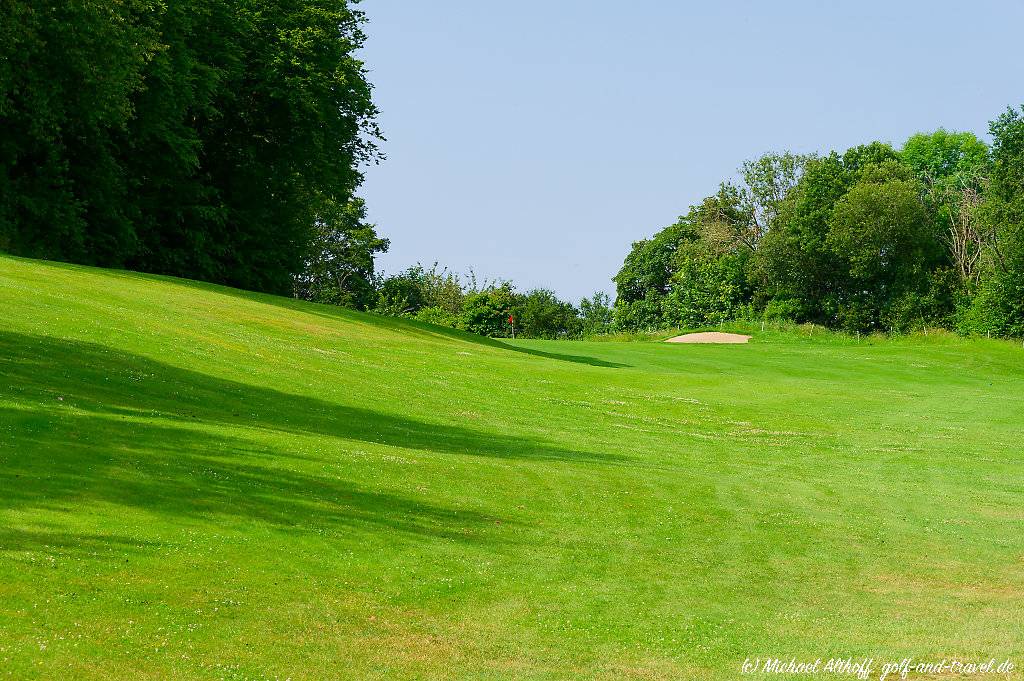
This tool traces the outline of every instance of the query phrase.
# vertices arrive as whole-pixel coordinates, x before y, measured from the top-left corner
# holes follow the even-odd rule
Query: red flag
[[[515,322],[514,321],[513,315],[510,314],[508,318],[508,321],[510,324]]]

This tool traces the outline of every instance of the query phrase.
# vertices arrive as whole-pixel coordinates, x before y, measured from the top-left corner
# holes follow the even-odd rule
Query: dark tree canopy
[[[375,156],[375,110],[363,65],[354,54],[363,42],[362,15],[343,0],[298,0],[294,2],[215,0],[160,4],[137,0],[120,3],[45,3],[11,0],[0,13],[0,248],[24,255],[173,274],[280,293],[291,292],[295,275],[318,256],[325,232],[352,230],[347,208],[361,180],[359,164]],[[371,249],[380,245],[374,238],[362,239]]]

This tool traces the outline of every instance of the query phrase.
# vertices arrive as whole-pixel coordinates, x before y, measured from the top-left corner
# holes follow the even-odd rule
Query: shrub
[[[460,319],[458,315],[438,306],[431,306],[422,308],[414,314],[414,318],[418,321],[454,328],[461,328],[460,323]]]
[[[799,300],[787,298],[769,300],[764,309],[763,315],[764,321],[783,322],[794,322],[800,319],[804,315],[803,306]]]
[[[510,284],[506,283],[499,286],[472,293],[466,297],[459,320],[460,327],[471,332],[490,337],[508,337],[511,333],[511,326],[508,321],[508,317],[512,312],[515,303],[513,290]]]

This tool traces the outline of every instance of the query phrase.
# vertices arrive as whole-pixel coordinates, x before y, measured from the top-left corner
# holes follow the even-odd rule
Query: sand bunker
[[[703,332],[686,334],[667,339],[665,342],[672,343],[703,343],[736,344],[746,343],[750,340],[751,336],[738,334],[719,332]]]

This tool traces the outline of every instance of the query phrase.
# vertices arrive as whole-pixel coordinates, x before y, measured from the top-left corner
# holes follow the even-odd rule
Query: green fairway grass
[[[1024,350],[1016,343],[935,336],[885,340],[757,332],[749,345],[672,345],[653,342],[493,341],[436,327],[175,279],[0,257],[0,678],[91,679],[557,679],[562,678],[737,679],[745,658],[826,659],[831,657],[1000,659],[1024,664]]]

